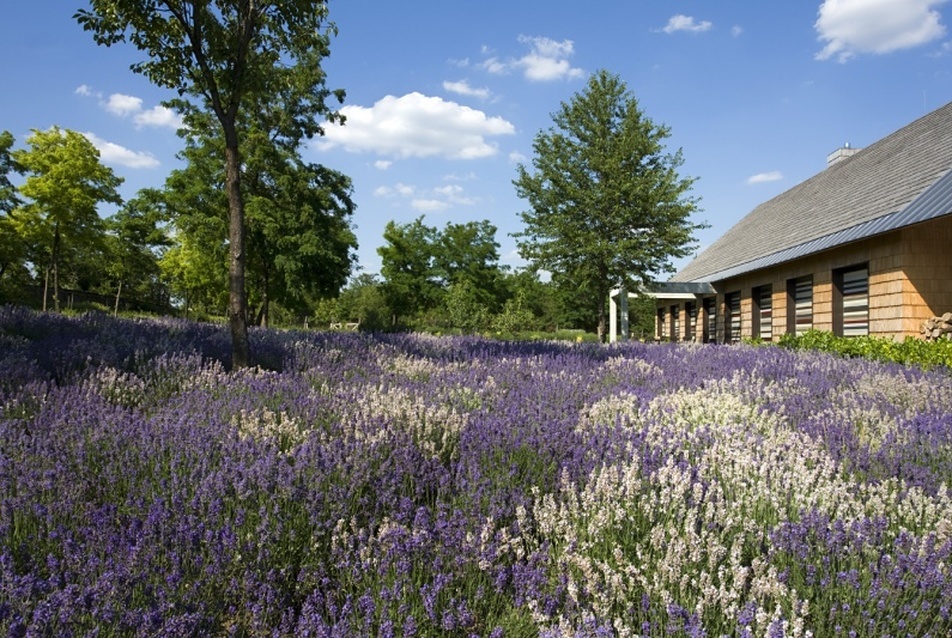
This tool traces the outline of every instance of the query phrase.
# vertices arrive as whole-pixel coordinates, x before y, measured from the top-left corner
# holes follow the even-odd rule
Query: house
[[[830,154],[825,170],[757,207],[673,277],[649,292],[657,301],[656,336],[661,339],[732,343],[744,338],[778,339],[783,333],[801,333],[812,328],[845,336],[864,335],[901,337],[918,334],[923,321],[952,309],[952,102],[863,149],[844,147]]]

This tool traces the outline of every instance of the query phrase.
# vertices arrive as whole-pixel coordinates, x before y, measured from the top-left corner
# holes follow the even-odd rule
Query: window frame
[[[814,325],[814,279],[813,274],[787,279],[787,327],[786,332],[795,336],[801,335],[812,329]],[[809,300],[804,300],[802,293],[805,289],[809,294]],[[808,317],[808,321],[803,320]]]
[[[868,263],[863,263],[833,270],[833,331],[836,336],[849,337],[869,336],[870,332],[869,291],[869,272]]]
[[[772,341],[773,335],[773,288],[772,284],[766,284],[752,288],[752,337],[759,338],[764,341]]]
[[[725,343],[730,344],[735,344],[740,343],[742,332],[741,299],[741,293],[739,290],[725,294],[724,298],[725,316]]]

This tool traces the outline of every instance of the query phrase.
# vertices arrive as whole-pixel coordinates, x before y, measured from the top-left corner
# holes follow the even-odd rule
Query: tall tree
[[[618,77],[601,69],[591,76],[585,90],[575,95],[553,115],[554,127],[537,134],[534,140],[533,174],[520,164],[515,184],[518,195],[528,201],[531,209],[520,214],[526,228],[515,235],[521,254],[539,268],[568,275],[578,283],[580,292],[587,295],[587,308],[596,321],[599,337],[604,341],[607,330],[606,300],[611,289],[620,285],[631,287],[647,283],[662,273],[672,270],[671,259],[690,255],[694,230],[704,227],[690,221],[699,201],[688,194],[695,180],[677,174],[683,163],[682,152],[667,153],[662,142],[671,135],[668,126],[657,125],[640,110],[638,103]]]
[[[246,205],[246,284],[250,309],[256,307],[257,323],[268,326],[271,301],[286,309],[306,316],[315,297],[337,293],[347,280],[355,257],[356,238],[348,224],[354,209],[351,180],[345,175],[322,166],[304,162],[296,152],[272,141],[271,132],[262,129],[268,122],[253,121],[242,125],[242,158],[241,177]],[[186,162],[184,168],[174,171],[167,180],[164,198],[180,237],[193,232],[205,233],[212,217],[226,222],[227,207],[222,190],[225,177],[221,164],[215,160],[222,145],[221,135],[211,127],[200,128],[193,126],[188,129],[186,149],[178,156]],[[192,242],[197,249],[206,244],[211,251],[218,250],[214,243]]]
[[[487,220],[478,222],[472,221],[464,223],[447,223],[439,235],[434,247],[434,262],[438,272],[450,287],[464,284],[480,305],[487,311],[495,311],[497,306],[501,304],[500,284],[503,273],[499,264],[498,243],[495,239],[496,227]]]
[[[34,250],[32,258],[37,266],[45,270],[43,309],[46,310],[49,281],[52,275],[54,308],[59,311],[59,267],[67,250],[87,248],[102,243],[105,226],[97,211],[100,203],[122,204],[117,189],[123,180],[100,162],[99,152],[86,137],[76,132],[55,127],[46,131],[34,130],[27,142],[29,148],[13,151],[13,158],[24,171],[26,177],[19,190],[27,202],[12,212],[13,222],[20,234]]]
[[[321,61],[329,52],[329,43],[335,27],[326,23],[327,9],[326,0],[90,0],[90,10],[78,10],[75,17],[85,30],[91,31],[96,42],[107,46],[128,40],[148,56],[148,60],[132,65],[134,71],[146,75],[154,84],[176,90],[184,99],[172,102],[187,117],[195,113],[212,114],[221,128],[224,144],[225,185],[229,214],[229,313],[234,365],[240,368],[251,364],[247,328],[245,204],[241,183],[240,122],[260,109],[269,115],[284,144],[295,148],[304,138],[322,133],[319,120],[338,118],[325,104],[331,95],[342,101],[343,91],[327,91]]]
[[[376,249],[381,258],[381,274],[385,280],[384,293],[393,315],[393,324],[419,314],[437,305],[442,291],[434,261],[434,246],[438,237],[437,229],[425,225],[421,217],[408,224],[399,224],[389,221],[384,232],[385,245]]]
[[[9,213],[20,203],[16,188],[10,179],[10,175],[22,173],[22,168],[14,161],[12,149],[15,139],[9,131],[0,131],[0,213]]]
[[[13,209],[22,203],[17,194],[17,188],[10,179],[10,175],[22,173],[22,168],[14,161],[12,149],[15,139],[13,135],[7,131],[0,131],[0,280],[13,268],[19,266],[25,258],[25,247],[9,216]]]
[[[141,301],[160,306],[167,300],[156,298],[161,274],[159,263],[162,251],[172,244],[162,224],[165,214],[158,192],[152,189],[142,189],[135,198],[129,201],[114,215],[107,220],[107,272],[115,287],[114,315],[118,313],[121,297],[124,291]]]

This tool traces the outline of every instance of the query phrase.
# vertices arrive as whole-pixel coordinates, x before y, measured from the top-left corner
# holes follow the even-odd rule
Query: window
[[[667,338],[667,332],[666,313],[664,308],[659,308],[657,311],[658,333],[658,337],[663,340]]]
[[[670,332],[672,341],[678,340],[680,335],[680,311],[679,306],[675,305],[670,307],[671,319],[671,330]]]
[[[801,335],[813,328],[813,279],[811,275],[788,280],[787,285],[788,302],[787,321],[787,332],[796,335]]]
[[[766,341],[772,340],[772,285],[765,285],[753,289],[753,335],[754,336]]]
[[[866,265],[837,270],[833,272],[834,290],[834,333],[840,336],[850,337],[857,336],[865,336],[869,334],[869,302],[868,269]]]
[[[702,329],[702,336],[705,343],[716,342],[716,297],[703,298],[702,304],[704,316],[704,321]]]
[[[697,306],[695,302],[686,302],[685,307],[685,312],[687,320],[687,325],[685,333],[685,339],[692,341],[696,340],[697,314]]]
[[[726,294],[725,297],[726,314],[725,339],[727,343],[734,344],[739,343],[741,338],[740,291]]]

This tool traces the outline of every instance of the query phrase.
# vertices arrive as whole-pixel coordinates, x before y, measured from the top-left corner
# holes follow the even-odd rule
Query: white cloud
[[[454,205],[474,205],[477,200],[470,197],[464,196],[464,189],[460,186],[456,184],[452,184],[439,187],[433,189],[434,194],[442,198],[447,202]]]
[[[734,37],[739,37],[742,33],[743,35],[743,29],[742,27],[738,25],[734,25],[731,29],[731,35]]]
[[[477,175],[473,171],[463,174],[450,173],[443,176],[443,181],[469,181],[477,179]]]
[[[388,160],[378,160],[373,163],[374,168],[381,170],[388,170],[392,166],[393,162]]]
[[[148,110],[138,112],[134,115],[133,120],[137,126],[164,127],[177,130],[184,126],[182,119],[176,112],[166,107],[160,105]]]
[[[523,154],[514,150],[513,152],[510,152],[508,156],[509,162],[514,164],[523,163],[527,160],[527,157]]]
[[[779,171],[770,171],[772,172],[759,173],[747,178],[746,183],[749,184],[754,184],[770,182],[782,180],[784,175]]]
[[[90,132],[82,133],[99,151],[102,161],[107,164],[114,164],[136,169],[143,168],[147,169],[159,167],[160,163],[155,157],[148,153],[136,152],[111,142],[105,140]]]
[[[124,117],[138,113],[142,110],[142,102],[141,98],[115,93],[110,95],[103,106],[109,112],[115,115]]]
[[[476,97],[482,99],[486,99],[490,97],[491,93],[488,88],[474,88],[470,86],[466,80],[456,82],[444,81],[442,87],[446,90],[460,95]]]
[[[120,117],[131,117],[137,127],[162,127],[176,130],[184,126],[181,117],[169,108],[159,105],[149,109],[143,109],[143,99],[119,93],[113,93],[103,100],[101,93],[95,91],[87,85],[81,85],[75,90],[76,94],[87,97],[99,97],[100,105],[110,114]]]
[[[482,67],[487,71],[494,74],[502,74],[514,69],[521,70],[525,78],[531,81],[553,81],[563,79],[572,79],[584,76],[584,70],[571,66],[569,60],[574,54],[574,43],[570,40],[557,41],[544,37],[533,37],[521,35],[518,39],[520,43],[529,45],[530,49],[529,53],[520,58],[504,62],[495,57],[489,58],[483,62]]]
[[[375,189],[374,195],[378,197],[392,197],[397,196],[410,197],[414,194],[416,190],[414,186],[401,183],[398,183],[393,186],[380,186]]]
[[[685,31],[695,33],[704,32],[710,30],[714,25],[709,21],[704,21],[696,22],[694,17],[678,14],[671,17],[666,26],[659,30],[668,34],[680,31]]]
[[[371,107],[345,106],[340,111],[346,118],[346,125],[325,123],[325,136],[315,144],[322,150],[340,146],[351,152],[370,152],[403,158],[414,157],[442,157],[450,159],[474,159],[496,155],[498,147],[486,139],[491,136],[515,134],[515,128],[511,123],[500,117],[489,117],[484,112],[436,97],[431,97],[414,92],[401,97],[385,96]]]
[[[447,209],[451,206],[448,202],[435,199],[415,199],[411,201],[411,207],[415,210],[422,212],[439,212]]]
[[[826,43],[824,48],[814,56],[820,61],[835,57],[842,63],[860,53],[882,54],[924,44],[944,36],[946,29],[941,23],[941,15],[934,8],[946,0],[825,0],[819,9],[819,16],[815,24],[819,40]]]
[[[467,196],[463,187],[457,184],[449,184],[426,190],[422,192],[414,186],[398,183],[392,186],[379,186],[374,191],[374,196],[387,198],[400,197],[410,200],[409,205],[415,210],[425,212],[437,212],[446,210],[454,206],[468,206],[475,205],[480,200]]]

